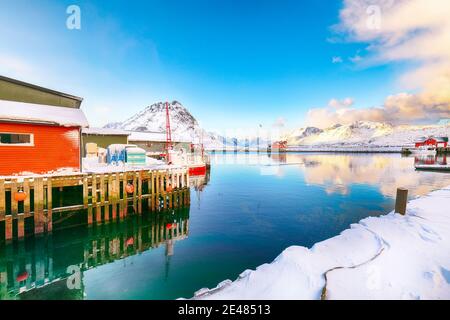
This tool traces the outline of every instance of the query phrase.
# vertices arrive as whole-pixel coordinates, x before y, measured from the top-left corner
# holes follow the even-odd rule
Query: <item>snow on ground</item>
[[[102,173],[119,172],[139,170],[152,170],[156,169],[179,168],[175,166],[168,166],[162,161],[148,157],[146,159],[146,166],[133,166],[126,163],[120,162],[118,164],[114,164],[100,163],[97,157],[91,158],[82,158],[83,173]]]
[[[263,265],[254,270],[245,270],[234,283],[227,279],[213,289],[200,289],[193,299],[384,299],[450,299],[450,213],[448,209],[450,202],[450,186],[409,202],[406,216],[390,213],[384,216],[365,218],[337,236],[316,244],[310,249],[298,246],[292,246],[283,251],[272,263]]]

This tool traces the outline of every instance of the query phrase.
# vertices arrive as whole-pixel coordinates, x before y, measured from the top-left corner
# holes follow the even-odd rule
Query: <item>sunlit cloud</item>
[[[335,99],[331,99],[328,104],[328,106],[337,109],[346,108],[351,107],[354,103],[354,102],[353,98],[349,98],[349,97],[342,100]]]
[[[384,121],[394,123],[421,122],[432,122],[438,119],[450,117],[450,1],[446,0],[376,0],[345,0],[343,8],[340,12],[340,23],[332,28],[338,33],[344,35],[348,41],[367,43],[366,55],[358,54],[350,60],[357,64],[362,62],[367,66],[378,64],[401,62],[407,62],[410,66],[408,70],[398,78],[398,83],[406,90],[412,90],[416,93],[403,92],[389,96],[381,106],[363,109],[349,108],[334,109],[329,107],[313,109],[308,112],[306,123],[321,127],[336,123],[347,123],[358,120]]]

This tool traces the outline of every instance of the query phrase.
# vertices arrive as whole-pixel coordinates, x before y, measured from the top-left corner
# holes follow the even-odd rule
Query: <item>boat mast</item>
[[[167,164],[171,164],[171,159],[170,152],[169,152],[172,148],[171,128],[170,123],[170,119],[168,102],[166,102],[166,150]]]

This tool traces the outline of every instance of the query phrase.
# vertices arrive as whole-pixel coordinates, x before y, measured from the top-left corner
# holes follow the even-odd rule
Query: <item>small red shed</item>
[[[41,174],[64,168],[81,171],[81,128],[89,126],[83,111],[76,107],[67,107],[0,100],[0,175],[15,175],[27,173],[34,173]]]
[[[287,146],[287,141],[277,141],[273,143],[272,142],[271,149],[274,150],[278,150],[282,151],[286,150]]]
[[[433,146],[439,148],[446,148],[448,145],[448,138],[446,137],[430,137],[426,138],[424,137],[416,140],[415,145],[416,148],[423,146]]]

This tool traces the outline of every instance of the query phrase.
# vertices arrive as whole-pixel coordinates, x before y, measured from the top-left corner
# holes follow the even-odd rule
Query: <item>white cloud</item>
[[[335,64],[342,63],[343,61],[342,57],[338,56],[334,56],[333,58],[332,56],[332,63]]]
[[[335,99],[331,99],[328,104],[329,107],[332,107],[338,109],[342,108],[346,108],[350,107],[354,104],[354,100],[351,98],[348,97],[342,100]]]
[[[380,108],[371,108],[361,109],[349,108],[333,109],[329,107],[309,110],[307,124],[323,124],[335,121],[342,123],[354,120],[363,120],[386,121],[397,123],[426,121],[431,122],[441,118],[450,118],[450,0],[345,0],[343,8],[340,12],[340,23],[333,29],[342,34],[350,41],[368,43],[367,54],[363,57],[359,53],[350,60],[357,63],[364,59],[366,64],[405,62],[409,62],[411,67],[398,79],[400,84],[406,90],[418,90],[415,94],[405,92],[388,96]],[[324,121],[323,117],[329,118]]]
[[[354,55],[356,56],[350,57],[349,56],[349,60],[353,63],[357,63],[363,60],[363,58],[358,54]]]

